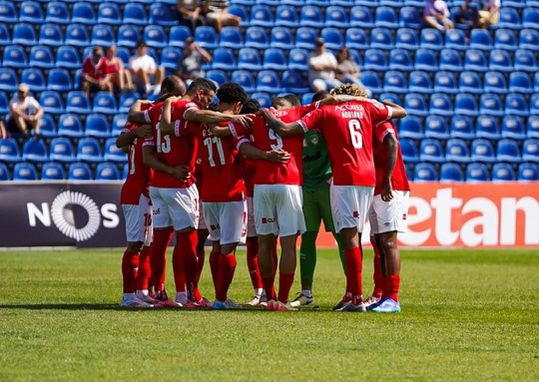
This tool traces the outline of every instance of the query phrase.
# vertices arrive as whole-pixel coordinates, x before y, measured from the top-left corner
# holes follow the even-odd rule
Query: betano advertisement
[[[401,245],[415,247],[539,247],[539,182],[529,183],[514,183],[457,184],[439,183],[412,184],[410,206],[407,217],[410,231],[400,236]],[[121,182],[104,183],[90,182],[64,183],[25,182],[21,183],[7,182],[0,185],[0,247],[57,246],[98,247],[116,247],[125,245],[124,219],[119,201]],[[330,234],[321,231],[318,241],[319,247],[334,247],[335,243]],[[362,236],[365,244],[369,243],[369,225]]]

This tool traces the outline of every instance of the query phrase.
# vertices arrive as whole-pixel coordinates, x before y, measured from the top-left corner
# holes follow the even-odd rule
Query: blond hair
[[[330,91],[330,94],[335,95],[345,95],[361,97],[367,97],[368,95],[367,90],[363,87],[357,84],[341,84]]]

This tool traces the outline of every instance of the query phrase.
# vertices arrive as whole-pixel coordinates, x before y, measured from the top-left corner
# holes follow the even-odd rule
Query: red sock
[[[346,270],[347,284],[351,291],[352,295],[352,300],[354,304],[358,304],[361,302],[362,294],[362,253],[360,247],[354,247],[345,250],[345,257],[347,272]]]
[[[205,259],[205,255],[204,246],[199,246],[201,247],[197,249],[197,264],[196,283],[197,285],[194,291],[194,295],[196,300],[198,301],[202,299],[203,297],[198,286],[201,275],[203,270]]]
[[[248,237],[246,241],[247,251],[247,264],[252,284],[254,289],[263,288],[262,278],[260,272],[258,260],[258,239],[255,237]]]
[[[186,284],[185,275],[184,271],[182,267],[181,256],[180,250],[178,244],[174,247],[172,263],[173,263],[173,272],[174,276],[175,286],[176,293],[185,292],[186,288]]]
[[[384,277],[384,289],[383,298],[388,297],[398,302],[398,296],[400,284],[400,275],[395,274],[391,274],[391,275]]]
[[[273,259],[273,278],[275,278],[277,271],[279,262],[278,259],[277,245],[277,241],[275,241],[275,245],[274,246],[272,255]]]
[[[160,229],[154,230],[154,236],[152,245],[150,251],[150,264],[152,281],[156,292],[164,290],[164,286],[166,271],[166,250],[172,238],[173,232],[172,228],[165,229]]]
[[[219,272],[219,260],[220,254],[219,252],[212,249],[209,260],[212,279],[214,287],[215,293],[216,295],[217,293],[218,284]]]
[[[262,277],[262,280],[265,292],[268,300],[275,300],[277,299],[274,287],[274,279],[271,275],[270,277]]]
[[[283,303],[287,303],[288,301],[289,293],[293,283],[294,279],[294,273],[286,274],[281,272],[280,274],[279,281],[279,298],[278,296],[279,301]]]
[[[196,299],[194,292],[198,285],[196,278],[197,272],[197,256],[196,252],[197,240],[197,234],[196,229],[188,232],[181,232],[177,233],[177,242],[176,246],[178,249],[181,261],[181,267],[183,270],[185,277],[188,297],[192,300]]]
[[[138,253],[132,252],[126,250],[123,255],[122,260],[123,290],[124,293],[136,293],[136,280],[139,263],[139,258]]]
[[[150,248],[144,247],[140,253],[139,258],[139,271],[137,275],[136,286],[137,290],[149,290],[149,281],[151,276],[150,259]]]
[[[384,290],[384,277],[382,271],[382,267],[381,256],[380,251],[377,245],[373,244],[374,256],[374,274],[373,272],[374,289],[372,295],[374,297],[381,298]]]
[[[233,279],[234,273],[236,266],[236,258],[234,252],[226,254],[219,254],[219,273],[217,291],[216,295],[216,299],[220,301],[225,301],[227,297],[228,290]]]

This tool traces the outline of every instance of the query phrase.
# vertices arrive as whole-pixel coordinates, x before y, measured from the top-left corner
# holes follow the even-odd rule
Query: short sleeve
[[[389,120],[392,118],[392,109],[391,107],[377,101],[370,101],[370,106],[372,122],[375,124]]]
[[[35,98],[31,97],[30,96],[29,101],[30,106],[36,109],[38,109],[40,108],[40,104],[39,103]]]
[[[323,109],[317,109],[308,113],[301,119],[297,122],[300,125],[304,132],[317,128],[319,124],[318,123],[323,113]]]
[[[239,137],[248,135],[248,131],[247,128],[240,124],[237,124],[229,122],[227,125],[232,135],[235,139],[238,139]]]
[[[377,139],[381,142],[383,142],[385,138],[388,134],[395,134],[395,129],[392,123],[388,121],[381,123],[375,125],[374,130],[374,134]]]

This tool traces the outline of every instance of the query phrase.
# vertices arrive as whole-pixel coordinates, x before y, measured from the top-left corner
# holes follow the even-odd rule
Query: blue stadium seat
[[[95,25],[92,30],[91,43],[93,45],[108,46],[113,45],[116,41],[112,29],[109,25]]]
[[[480,138],[492,139],[493,140],[501,138],[500,127],[498,121],[494,116],[490,115],[481,115],[477,118],[476,125],[476,136]]]
[[[539,179],[539,170],[537,165],[532,163],[523,163],[519,165],[518,170],[518,180],[521,181],[538,181]]]
[[[532,139],[528,139],[523,142],[522,153],[523,153],[522,158],[525,161],[539,162],[539,140],[531,138]]]
[[[72,22],[77,23],[90,25],[94,25],[96,23],[96,19],[92,4],[85,2],[77,2],[73,5],[72,14]]]
[[[285,27],[274,27],[271,32],[270,46],[274,48],[278,48],[290,50],[290,49],[294,48],[295,45],[293,41],[292,34],[290,29]]]
[[[167,46],[167,39],[163,27],[156,25],[149,25],[144,28],[144,36],[143,38],[145,43],[150,47],[161,49]],[[196,40],[201,46],[211,48],[206,45],[204,41]],[[213,28],[207,27],[211,30]]]
[[[429,113],[425,99],[423,95],[410,93],[405,95],[404,101],[404,105],[409,115],[423,116],[427,116]]]
[[[399,144],[400,142],[400,148],[402,153],[403,159],[406,163],[415,163],[419,161],[419,156],[417,150],[417,148],[413,140],[405,138],[401,138]]]
[[[49,69],[54,67],[54,63],[51,51],[49,47],[45,46],[35,46],[31,48],[30,53],[29,66],[36,67],[45,69]]]
[[[300,20],[300,26],[308,26],[312,27],[319,28],[324,24],[321,11],[319,7],[308,5],[301,7]],[[271,21],[271,18],[267,19]]]
[[[99,163],[96,168],[96,180],[118,180],[120,179],[120,175],[117,168],[114,164],[105,162],[103,163]]]
[[[534,72],[538,71],[537,61],[532,51],[520,49],[515,52],[515,61],[514,68],[519,71]]]
[[[65,179],[65,173],[62,165],[58,163],[54,162],[46,162],[48,163],[44,163],[41,172],[41,180],[61,180]]]
[[[132,25],[121,25],[118,31],[118,40],[117,42],[118,46],[122,47],[135,48],[137,44],[141,39],[140,34],[137,27]],[[174,46],[174,44],[170,44]]]
[[[9,110],[9,101],[8,97],[6,93],[2,91],[0,91],[0,115],[7,114],[8,114]]]
[[[389,56],[389,69],[394,70],[409,71],[413,71],[413,66],[409,51],[405,49],[398,48],[396,49],[392,49]]]
[[[389,68],[387,64],[387,59],[384,51],[377,49],[367,49],[364,54],[364,62],[363,69],[367,70],[382,71],[387,71]]]
[[[459,138],[471,140],[476,137],[475,133],[471,118],[467,116],[454,115],[451,120],[450,129],[450,135],[455,138]]]
[[[25,1],[20,4],[19,9],[19,22],[27,22],[37,24],[42,23],[44,19],[41,7],[38,2],[32,1]]]
[[[384,76],[384,92],[391,92],[401,94],[408,92],[408,88],[405,76],[401,72],[395,71],[387,71]]]
[[[6,45],[11,43],[11,38],[10,40],[9,32],[7,28],[7,25],[0,23],[0,45]]]
[[[396,39],[396,48],[413,49],[417,49],[418,45],[418,39],[416,30],[409,28],[401,28],[397,30]]]
[[[523,21],[522,25],[524,28],[528,28],[539,29],[539,9],[537,8],[526,7],[523,12]]]
[[[418,70],[434,71],[438,70],[438,65],[436,55],[434,51],[427,49],[418,49],[415,54],[415,69]]]
[[[35,33],[32,25],[23,23],[19,23],[14,25],[13,32],[13,36],[12,40],[13,44],[28,45],[36,45],[37,43]]]
[[[441,163],[445,161],[440,141],[433,139],[423,139],[420,143],[420,158],[422,161],[426,161],[438,163]]]
[[[67,138],[61,137],[53,138],[50,143],[49,149],[50,151],[49,158],[51,161],[70,162],[75,161],[74,150],[71,141]]]
[[[267,34],[263,28],[259,27],[248,27],[245,33],[246,37],[245,38],[245,46],[260,49],[265,49],[269,47],[269,40]],[[300,32],[301,27],[297,32],[296,38],[298,39]],[[314,41],[312,46],[314,48]],[[316,34],[315,37],[316,40]]]
[[[399,8],[403,7],[405,3],[404,0],[381,0],[380,3],[380,5],[384,6],[389,6],[396,9]]]
[[[462,163],[469,162],[470,158],[468,147],[465,141],[461,139],[455,138],[451,138],[446,143],[446,160],[451,161]]]
[[[203,27],[198,27],[195,31],[195,41],[202,47],[210,49],[214,49],[218,47],[217,36],[214,27],[205,26]]]
[[[306,50],[297,48],[293,49],[289,52],[289,68],[291,69],[307,71],[309,67],[308,62],[309,54]],[[256,67],[255,70],[259,70]],[[241,50],[240,55],[241,57]]]
[[[12,138],[8,138],[6,139],[0,139],[0,160],[3,162],[20,162],[21,158],[18,145],[16,141]]]
[[[231,49],[227,48],[218,48],[213,51],[212,65],[212,69],[221,69],[229,71],[234,70],[236,66],[234,53]]]
[[[16,92],[18,85],[18,80],[16,72],[12,69],[6,68],[0,68],[0,90],[11,92]]]
[[[495,49],[490,52],[489,69],[498,71],[509,72],[513,70],[512,58],[506,50]]]
[[[539,31],[531,29],[521,29],[519,36],[519,48],[523,49],[527,49],[535,51],[539,51]]]
[[[263,65],[264,69],[283,70],[287,70],[287,64],[286,59],[284,53],[281,49],[271,48],[264,51]]]
[[[502,94],[507,94],[507,85],[504,77],[502,73],[498,72],[487,72],[484,77],[484,91],[493,93]]]
[[[530,102],[530,114],[539,115],[539,94],[535,94],[531,97]],[[0,76],[1,78],[1,74]]]
[[[512,7],[520,9],[520,8],[524,8],[527,6],[525,5],[532,6],[537,6],[539,3],[537,0],[504,0],[503,3],[504,7]]]
[[[399,128],[399,136],[402,138],[420,139],[424,138],[425,134],[423,133],[422,122],[420,118],[411,115],[401,120]]]
[[[122,171],[122,180],[126,180],[128,175],[129,169],[128,165],[124,165]]]
[[[42,91],[46,89],[46,82],[41,69],[29,68],[24,69],[21,75],[21,82],[26,83],[30,88],[31,92],[38,92]]]
[[[0,181],[6,181],[10,179],[10,176],[8,168],[5,163],[0,163]]]
[[[86,118],[85,125],[85,135],[93,137],[102,138],[106,138],[110,136],[110,129],[109,124],[107,119],[104,115],[98,114],[91,114]]]
[[[457,86],[457,82],[455,76],[452,72],[443,71],[439,71],[435,73],[434,82],[434,91],[439,92],[451,94],[455,94],[459,91]]]
[[[58,135],[70,137],[75,138],[80,138],[85,136],[80,118],[76,115],[72,114],[62,114],[59,119],[58,124]]]
[[[411,28],[420,29],[422,26],[422,16],[416,7],[407,6],[400,9],[400,25],[404,27]]]
[[[127,122],[127,115],[125,114],[117,114],[113,117],[112,124],[112,128],[111,135],[114,136],[118,136],[121,132],[125,126]]]
[[[392,34],[390,30],[385,28],[375,28],[371,30],[371,41],[370,46],[374,48],[387,49],[392,49],[394,46]]]
[[[71,180],[78,180],[76,181],[85,180],[92,180],[92,173],[90,167],[85,163],[73,163],[69,165],[68,174],[68,179]]]
[[[521,161],[521,157],[519,148],[517,142],[513,140],[509,139],[502,139],[498,141],[497,148],[497,160],[501,162],[506,162],[517,163]]]
[[[431,28],[426,28],[421,31],[421,47],[430,49],[439,50],[444,47],[444,42],[441,34],[438,30]]]
[[[94,113],[100,113],[112,115],[116,113],[118,108],[117,107],[116,98],[107,92],[99,92],[94,95],[93,104],[93,109],[92,109]]]
[[[6,67],[21,68],[25,68],[27,65],[26,53],[23,47],[18,45],[11,45],[4,47],[3,56],[3,60],[2,64]]]
[[[330,27],[322,29],[321,33],[321,37],[324,41],[327,48],[333,50],[337,50],[341,48],[344,44],[344,39],[339,29]]]
[[[254,92],[251,97],[256,100],[260,103],[261,107],[266,108],[270,107],[271,105],[271,97],[268,93],[258,92]]]
[[[471,161],[484,162],[491,163],[496,161],[496,159],[491,141],[486,139],[479,138],[472,141],[471,152]]]
[[[505,163],[495,163],[492,169],[492,182],[504,182],[515,181],[516,179],[513,168],[509,164]]]
[[[371,71],[362,71],[360,75],[361,81],[364,85],[366,87],[375,93],[381,92],[383,90],[381,81],[379,77],[378,73]]]
[[[429,74],[425,72],[419,71],[415,71],[410,73],[409,80],[409,91],[414,92],[428,94],[432,93],[433,87]]]
[[[13,2],[6,1],[1,3],[0,4],[0,22],[8,24],[14,24],[18,22],[17,11],[16,13],[16,8]]]
[[[14,165],[13,174],[13,181],[32,181],[37,180],[37,171],[33,164],[29,163],[18,163]]]
[[[393,102],[397,104],[401,104],[402,103],[401,96],[393,93],[382,93],[378,98],[379,100],[383,102],[388,101]]]
[[[252,70],[256,71],[262,69],[262,67],[259,54],[257,49],[252,48],[241,48],[238,54],[238,68],[241,69]],[[292,56],[292,51],[291,54]]]
[[[445,116],[451,116],[453,113],[453,108],[451,100],[446,94],[440,93],[433,93],[430,98],[429,108],[430,114]]]
[[[48,157],[47,150],[45,143],[42,139],[38,139],[30,138],[25,143],[23,147],[23,151],[22,156],[23,160],[27,161],[38,162],[44,162],[48,161]]]
[[[486,114],[496,116],[503,116],[504,112],[503,109],[503,105],[501,101],[499,96],[495,94],[482,94],[480,98],[480,110],[481,114]]]
[[[283,73],[282,81],[282,85],[286,91],[293,93],[300,93],[300,94],[304,93],[309,92],[310,88],[307,82],[303,78],[300,72],[292,70],[288,70]]]
[[[440,66],[439,64],[441,70],[445,70],[459,72],[463,70],[462,60],[459,53],[455,50],[451,49],[443,49],[440,53]]]
[[[123,13],[123,24],[132,24],[136,25],[143,26],[147,24],[147,15],[145,9],[143,5],[139,3],[128,3],[124,6]]]
[[[291,5],[282,4],[277,7],[275,11],[275,25],[278,26],[289,27],[294,28],[299,26],[299,19],[295,7]]]
[[[206,73],[206,78],[207,78],[213,81],[219,86],[228,81],[227,75],[224,71],[220,70],[211,70]]]
[[[350,11],[350,23],[351,27],[370,28],[374,27],[373,17],[371,11],[368,7],[359,5],[351,8]]]
[[[482,51],[474,49],[470,49],[465,52],[464,66],[466,70],[470,70],[482,72],[486,72],[488,69],[487,62],[484,54]]]
[[[458,164],[454,163],[443,163],[440,168],[440,182],[464,182],[464,175],[461,168]]]
[[[508,138],[517,139],[521,140],[526,138],[526,134],[524,122],[521,117],[510,115],[506,115],[502,121],[502,125],[501,134],[503,138]]]
[[[61,97],[58,92],[54,91],[43,91],[40,96],[39,102],[44,111],[48,113],[55,114],[60,114],[65,111],[63,102]],[[0,76],[1,79],[1,73]]]
[[[234,49],[238,49],[242,48],[244,44],[243,42],[243,38],[239,29],[240,28],[228,26],[222,28],[220,35],[220,46]]]
[[[522,29],[522,23],[520,19],[520,16],[517,10],[513,8],[502,7],[500,11],[500,20],[497,27],[501,28],[516,29]]]
[[[120,96],[119,103],[119,110],[117,110],[121,113],[127,113],[130,109],[133,103],[137,100],[141,98],[140,94],[136,92],[125,92]]]
[[[280,81],[277,75],[274,71],[266,70],[257,73],[256,84],[256,89],[258,92],[279,93],[281,90]]]
[[[179,25],[181,26],[175,26],[170,29],[169,38],[169,45],[177,47],[183,48],[187,39],[192,36],[191,30],[186,26]]]
[[[150,6],[149,17],[149,24],[155,24],[167,27],[170,27],[178,24],[177,18],[174,12],[171,11],[170,5],[161,3],[161,2],[154,3]]]
[[[512,50],[517,50],[517,41],[515,35],[513,31],[508,29],[497,29],[495,35],[494,46],[499,49]]]
[[[453,29],[446,31],[445,38],[445,47],[458,50],[465,50],[469,48],[469,47],[466,41],[466,37],[463,30],[457,29]]]
[[[68,24],[66,31],[66,36],[65,43],[69,45],[80,47],[84,47],[89,46],[90,43],[86,28],[82,25],[76,24]]]
[[[98,140],[94,138],[86,137],[79,140],[77,148],[77,160],[82,161],[95,162],[100,162],[103,158],[101,151],[101,147]]]
[[[53,24],[45,24],[41,26],[40,31],[39,40],[39,44],[42,44],[52,46],[60,46],[64,43],[63,39],[63,35],[59,25]]]
[[[48,22],[62,24],[68,24],[71,22],[67,5],[63,2],[57,1],[52,1],[47,4],[45,21]]]
[[[539,138],[539,116],[535,115],[534,116],[530,116],[527,120],[527,136],[530,138]]]
[[[386,7],[382,6],[383,7],[377,7],[375,11],[375,23],[376,27],[397,28],[400,26],[397,15],[394,9],[390,7]]]
[[[269,28],[274,26],[273,14],[271,9],[269,6],[261,4],[256,4],[251,8],[250,17],[250,24],[253,26],[259,26]]]
[[[441,116],[432,115],[426,118],[425,125],[425,136],[428,138],[444,139],[448,139],[452,136],[449,133],[449,128],[445,119]]]
[[[326,27],[347,28],[350,26],[348,19],[347,13],[343,7],[337,6],[329,6],[326,10],[325,14],[326,18],[325,19],[325,23]]]
[[[251,72],[247,70],[238,70],[233,72],[231,77],[231,81],[238,84],[244,88],[246,92],[254,92],[256,89],[255,80],[254,82],[253,76]]]
[[[127,161],[127,154],[120,149],[116,145],[116,138],[110,138],[106,140],[104,150],[104,160],[108,161],[124,163]]]
[[[345,37],[345,47],[352,49],[367,49],[370,47],[367,35],[363,29],[357,28],[350,28],[346,30]]]
[[[322,7],[326,7],[330,5],[331,0],[307,0],[305,1],[307,5],[314,5]],[[264,0],[267,1],[269,0]]]
[[[420,163],[414,167],[414,182],[434,182],[438,180],[438,175],[435,167],[430,163]]]
[[[492,41],[490,35],[488,31],[484,29],[473,29],[471,32],[470,47],[474,49],[485,50],[490,50],[492,47]]]
[[[97,22],[100,23],[115,25],[118,25],[122,23],[121,13],[119,8],[117,4],[110,2],[104,2],[99,5],[98,10]]]
[[[466,182],[470,183],[474,183],[489,182],[490,178],[487,166],[482,163],[471,163],[467,165],[466,172]]]
[[[85,93],[81,91],[70,91],[67,96],[66,107],[66,111],[69,113],[85,114],[90,113],[90,103]]]
[[[505,113],[511,115],[515,115],[525,117],[527,117],[529,114],[527,101],[524,95],[515,93],[510,93],[505,98]]]
[[[63,68],[72,69],[76,69],[81,67],[81,63],[79,54],[76,48],[69,46],[62,46],[57,49],[56,55],[56,66]]]
[[[41,135],[46,138],[50,138],[58,136],[54,120],[51,115],[45,113],[42,117],[40,128],[40,135]]]
[[[529,94],[533,93],[533,89],[532,82],[528,74],[524,72],[511,72],[509,79],[509,91],[512,92]]]
[[[178,67],[179,63],[182,58],[182,52],[178,48],[170,46],[165,48],[161,52],[161,60],[160,62],[163,67],[172,71],[175,71]]]
[[[228,12],[232,15],[233,15],[237,16],[241,18],[241,23],[242,27],[246,27],[250,26],[250,21],[249,23],[247,11],[245,6],[238,4],[230,4],[228,10]]]

